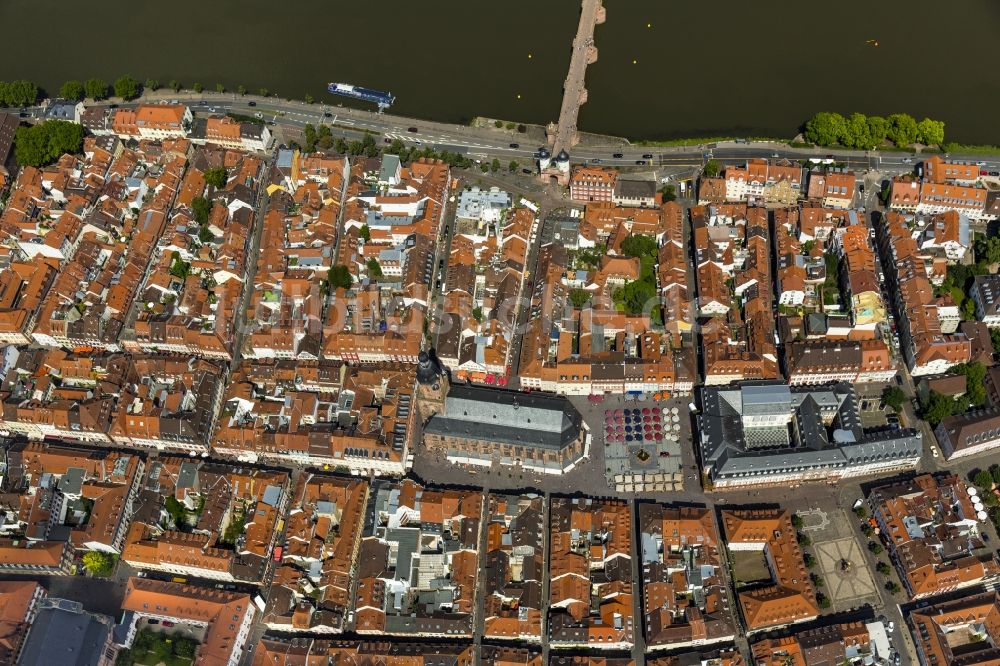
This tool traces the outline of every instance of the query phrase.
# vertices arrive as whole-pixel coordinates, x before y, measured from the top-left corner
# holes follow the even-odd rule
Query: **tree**
[[[591,300],[591,293],[584,289],[573,289],[569,295],[570,300],[574,308],[578,309],[582,309],[585,304]]]
[[[172,262],[169,271],[170,274],[185,282],[191,271],[191,266],[190,262],[184,261],[178,252],[174,251],[172,254]]]
[[[224,187],[227,181],[227,173],[225,167],[219,167],[215,168],[211,168],[205,171],[204,178],[207,184],[219,188]]]
[[[804,554],[803,558],[805,566],[810,569],[816,566],[817,562],[816,558],[812,554],[808,552]]]
[[[144,83],[144,89],[151,91],[154,91],[160,88],[160,81],[156,79],[151,78],[147,78]]]
[[[200,196],[193,198],[191,207],[196,221],[199,225],[204,225],[208,223],[213,202],[203,197]]]
[[[628,257],[656,256],[657,248],[656,241],[651,237],[637,234],[627,236],[622,242],[621,247],[623,254]]]
[[[376,280],[384,276],[378,261],[374,257],[370,257],[366,263],[369,277]]]
[[[475,307],[472,312],[472,316],[477,322],[482,323],[484,315],[481,307]]]
[[[893,581],[888,581],[884,588],[892,594],[898,594],[901,590],[899,584]]]
[[[884,549],[881,544],[875,541],[871,541],[868,545],[868,550],[876,556],[882,553]]]
[[[945,139],[944,122],[931,119],[926,117],[917,124],[918,139],[921,144],[928,145],[939,145],[943,144]]]
[[[985,387],[986,367],[978,362],[972,362],[955,365],[951,368],[951,372],[966,376],[967,389],[966,393],[972,406],[979,407],[985,405],[987,399],[987,395]],[[966,301],[974,303],[971,298]]]
[[[989,470],[982,470],[977,473],[973,479],[976,486],[985,491],[987,491],[991,489],[995,479]]]
[[[815,573],[810,573],[810,579],[813,585],[818,588],[825,586],[825,582],[823,578],[819,575]]]
[[[798,533],[797,538],[799,544],[803,546],[808,546],[812,544],[811,538],[807,534],[803,533]]]
[[[359,236],[367,242],[371,240],[371,235],[369,226],[367,224],[363,224],[359,230]]]
[[[182,86],[180,82],[176,80],[171,80],[168,85],[170,89],[175,92],[179,92],[181,90]]]
[[[107,98],[109,90],[109,86],[106,81],[96,78],[90,78],[84,84],[85,91],[87,97],[94,100],[102,100]]]
[[[874,529],[869,523],[865,523],[861,528],[863,533],[866,537],[870,537],[874,534]]]
[[[328,284],[331,291],[337,288],[349,289],[353,283],[353,277],[347,267],[343,265],[333,265],[328,272]]]
[[[140,86],[138,81],[129,76],[125,75],[116,80],[114,86],[115,97],[116,96],[126,100],[132,100],[139,96],[140,92]]]
[[[932,427],[936,427],[938,423],[945,418],[952,415],[953,409],[953,400],[949,397],[935,391],[931,391],[929,396],[926,401],[921,406],[922,416]]]
[[[499,120],[495,120],[494,123],[494,127],[499,129],[503,127],[503,121]]]
[[[97,551],[88,551],[83,555],[82,560],[84,568],[93,576],[98,577],[107,577],[112,573],[116,561],[114,556],[110,554]]]
[[[829,112],[819,112],[806,122],[804,135],[807,141],[823,146],[829,146],[838,143],[845,135],[847,128],[847,122],[841,114]]]
[[[889,126],[887,134],[887,138],[892,141],[898,147],[908,146],[916,142],[918,137],[918,125],[915,119],[907,114],[898,113],[890,115],[887,119]]]
[[[863,520],[867,518],[868,514],[866,507],[860,506],[853,510],[854,512],[859,519]]]
[[[817,595],[817,603],[821,609],[828,609],[831,605],[831,601],[824,595]]]
[[[268,97],[269,95],[269,91],[266,87],[262,87],[258,89],[258,95],[262,97]]]
[[[244,96],[247,94],[247,90],[245,86],[241,85],[237,86],[237,91],[239,95]]]
[[[846,147],[858,149],[867,149],[871,148],[873,144],[866,116],[860,113],[853,113],[845,123],[844,134],[841,138],[840,143]]]
[[[303,128],[303,149],[307,152],[314,152],[318,138],[315,127],[311,123],[307,123]]]
[[[876,147],[880,146],[885,142],[889,128],[889,125],[886,119],[880,116],[867,116],[868,130],[872,143],[872,147]]]
[[[60,97],[74,101],[79,101],[85,98],[85,91],[83,83],[77,80],[71,80],[64,82],[60,88]]]
[[[975,302],[971,299],[965,299],[962,303],[960,309],[960,316],[963,321],[976,321],[976,307]]]
[[[797,514],[793,514],[791,520],[793,527],[797,530],[801,530],[804,524],[802,518]]]
[[[710,159],[706,164],[704,170],[704,174],[706,177],[713,178],[717,177],[720,171],[720,166],[718,162],[714,159]]]
[[[493,173],[497,173],[501,167],[500,159],[494,158],[491,163],[491,170]]]
[[[511,161],[508,165],[508,170],[510,173],[514,173],[517,171],[519,164],[515,161]]]
[[[33,105],[37,100],[39,92],[37,85],[30,81],[24,80],[17,80],[9,82],[0,82],[0,106],[14,106],[16,107]]]
[[[204,89],[203,85],[199,82],[195,82],[192,87],[193,91],[197,93],[201,93]]]
[[[891,386],[884,389],[882,397],[885,403],[897,413],[901,412],[904,405],[907,399],[905,392],[898,386]]]
[[[993,465],[990,469],[992,475],[995,482],[1000,486],[1000,465]]]
[[[205,225],[199,228],[198,236],[199,240],[202,244],[207,244],[214,240],[214,236],[209,226]]]
[[[990,264],[1000,263],[1000,236],[979,236],[975,243],[975,253],[977,261],[985,261]]]
[[[15,157],[21,165],[42,166],[53,162],[66,153],[78,153],[82,147],[83,135],[83,127],[74,123],[60,120],[49,120],[34,126],[18,127],[15,136]]]
[[[308,104],[312,104],[314,103],[314,99],[312,95],[308,94],[307,93],[304,97],[304,101]]]
[[[664,202],[669,202],[677,200],[676,190],[673,184],[666,184],[660,191]]]

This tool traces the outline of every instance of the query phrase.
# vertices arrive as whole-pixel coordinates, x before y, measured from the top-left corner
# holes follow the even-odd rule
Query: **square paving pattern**
[[[878,591],[868,569],[864,554],[853,537],[844,537],[838,539],[816,543],[812,547],[819,564],[818,569],[826,585],[818,590],[829,596],[834,610],[842,611],[862,605],[878,598]],[[849,561],[850,565],[845,571],[842,566],[842,560]]]

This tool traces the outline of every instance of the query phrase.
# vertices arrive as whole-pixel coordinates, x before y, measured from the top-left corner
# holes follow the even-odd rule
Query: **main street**
[[[131,103],[119,103],[122,107],[134,106],[141,102],[152,103],[174,101],[191,105],[196,114],[229,113],[250,116],[292,128],[322,124],[330,125],[336,135],[351,139],[361,138],[366,132],[392,139],[397,138],[411,146],[424,146],[492,159],[513,160],[525,165],[532,162],[538,149],[544,145],[544,130],[536,126],[527,126],[524,133],[503,128],[466,126],[416,119],[337,105],[286,100],[270,97],[210,92],[195,93],[190,91],[175,92],[161,89]],[[578,145],[571,151],[571,162],[623,167],[632,166],[668,166],[701,167],[710,158],[724,164],[740,163],[752,157],[796,160],[829,159],[856,170],[878,169],[898,172],[912,169],[921,158],[917,153],[893,151],[864,151],[829,148],[794,148],[781,141],[708,143],[703,145],[664,147],[635,145],[622,138],[582,134]],[[955,153],[949,159],[981,163],[985,170],[1000,170],[1000,155],[987,156]],[[97,104],[111,105],[110,101]]]

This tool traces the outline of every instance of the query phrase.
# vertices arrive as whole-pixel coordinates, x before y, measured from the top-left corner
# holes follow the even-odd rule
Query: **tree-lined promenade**
[[[886,117],[865,115],[860,113],[853,113],[848,118],[833,112],[820,112],[813,116],[804,126],[804,136],[807,141],[825,147],[838,145],[851,149],[868,150],[881,148],[887,141],[900,148],[918,144],[926,146],[945,146],[944,122],[926,118],[920,121],[905,113],[896,113]]]

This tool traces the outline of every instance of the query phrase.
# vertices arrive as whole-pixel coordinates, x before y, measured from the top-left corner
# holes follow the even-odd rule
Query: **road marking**
[[[814,525],[803,525],[802,530],[805,531],[817,531],[825,528],[831,523],[826,512],[818,508],[814,508],[797,512],[799,516],[803,518],[804,524],[806,516],[819,516],[819,523]]]

